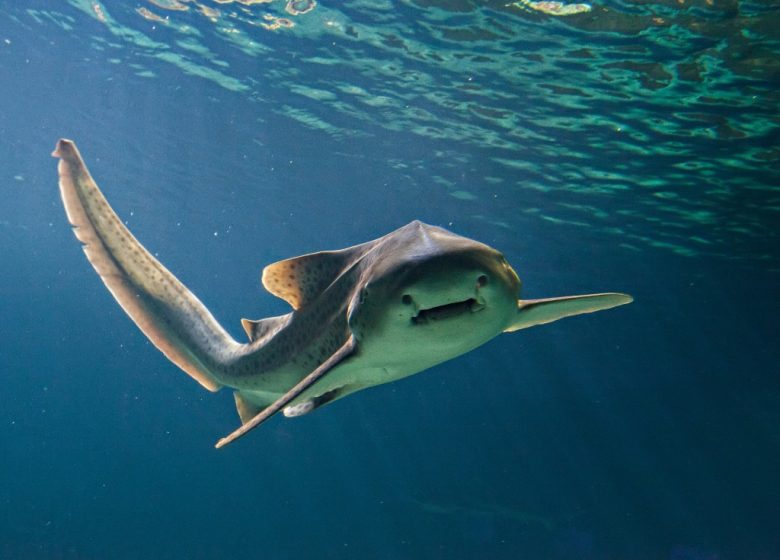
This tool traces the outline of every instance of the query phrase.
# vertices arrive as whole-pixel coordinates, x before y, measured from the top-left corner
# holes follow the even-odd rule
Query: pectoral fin
[[[246,421],[242,426],[216,443],[215,447],[220,448],[239,438],[261,424],[287,405],[324,376],[337,365],[350,356],[356,351],[357,344],[354,336],[350,336],[348,340],[332,355],[318,367],[299,382],[280,398],[257,414],[250,420]]]
[[[630,303],[634,300],[630,295],[619,293],[602,293],[531,300],[518,300],[518,311],[514,323],[503,332],[511,332],[533,326],[552,322],[565,317],[594,312]]]

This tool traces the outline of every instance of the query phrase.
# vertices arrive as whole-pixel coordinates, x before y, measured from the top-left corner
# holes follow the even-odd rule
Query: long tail
[[[224,330],[201,302],[171,273],[144,248],[123,224],[108,203],[87,169],[73,141],[61,139],[52,155],[61,159],[58,166],[60,191],[67,215],[88,259],[116,300],[151,342],[173,362],[207,389],[214,391],[220,389],[219,373],[224,365],[243,350],[245,346],[238,343]]]

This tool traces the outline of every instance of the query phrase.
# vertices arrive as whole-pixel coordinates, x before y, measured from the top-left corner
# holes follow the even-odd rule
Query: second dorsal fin
[[[250,341],[254,341],[267,335],[271,335],[285,326],[289,320],[289,314],[283,316],[273,317],[257,320],[241,319],[242,325]]]

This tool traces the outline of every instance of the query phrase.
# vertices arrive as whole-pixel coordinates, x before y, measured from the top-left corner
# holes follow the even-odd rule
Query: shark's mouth
[[[458,316],[467,313],[472,313],[480,310],[484,308],[484,304],[480,303],[474,298],[425,309],[420,309],[416,315],[411,318],[412,324],[426,324],[430,322],[443,320]]]

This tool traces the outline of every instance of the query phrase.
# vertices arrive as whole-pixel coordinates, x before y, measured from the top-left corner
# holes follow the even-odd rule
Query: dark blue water
[[[778,192],[778,6],[746,2],[611,2],[567,19],[494,2],[321,3],[308,15],[286,16],[283,1],[257,6],[189,2],[124,3],[77,1],[0,4],[0,559],[477,558],[723,560],[780,558],[780,444]],[[58,137],[74,138],[108,198],[138,238],[203,301],[236,338],[242,337],[239,321],[287,312],[284,303],[261,290],[261,267],[282,258],[374,239],[415,218],[451,229],[502,249],[521,277],[526,298],[617,289],[636,297],[630,306],[499,337],[466,356],[405,380],[355,394],[301,419],[277,418],[225,450],[212,445],[238,424],[230,392],[208,393],[166,360],[123,314],[85,259],[63,214],[51,152]],[[296,27],[268,32],[263,15],[291,18]]]

